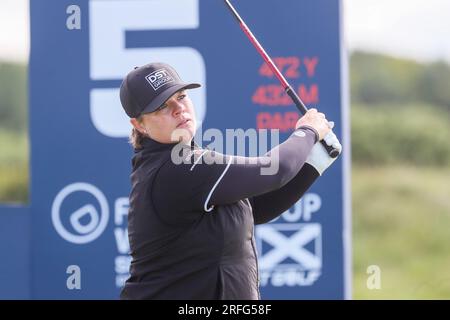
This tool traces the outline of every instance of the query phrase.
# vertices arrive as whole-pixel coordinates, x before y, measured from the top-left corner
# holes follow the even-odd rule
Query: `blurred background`
[[[351,94],[352,178],[353,270],[353,299],[450,299],[450,68],[450,3],[446,0],[398,0],[394,2],[385,0],[344,0],[345,40],[349,59]],[[1,0],[0,5],[0,104],[0,203],[23,205],[29,202],[29,152],[27,94],[27,72],[29,48],[29,13],[28,0]],[[381,290],[369,290],[366,285],[368,274],[366,268],[375,264],[381,268]]]

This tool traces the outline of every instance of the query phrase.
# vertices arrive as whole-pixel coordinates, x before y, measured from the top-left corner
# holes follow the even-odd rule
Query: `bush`
[[[384,105],[379,106],[353,105],[351,112],[352,160],[358,164],[384,165],[389,164],[408,164],[426,166],[443,166],[450,165],[450,144],[448,140],[450,136],[450,115],[438,107],[424,106],[406,106]]]
[[[28,140],[26,134],[19,134],[14,132],[0,131],[0,203],[28,203],[29,163]]]
[[[421,94],[418,90],[418,82],[421,72],[423,72],[424,66],[416,62],[373,53],[359,52],[355,52],[351,57],[350,63],[351,87],[352,101],[365,104],[377,104],[389,102],[399,102],[406,103],[416,101],[423,101]]]
[[[450,66],[446,63],[441,61],[425,64],[410,60],[402,59],[379,54],[356,51],[351,56],[350,64],[351,86],[352,101],[356,103],[369,104],[382,104],[391,103],[395,104],[402,103],[420,103],[436,105],[442,107],[446,112],[450,112],[450,90],[447,89],[450,82]]]
[[[25,65],[12,63],[0,62],[0,129],[18,132],[27,131],[28,122],[27,97],[27,66]]]

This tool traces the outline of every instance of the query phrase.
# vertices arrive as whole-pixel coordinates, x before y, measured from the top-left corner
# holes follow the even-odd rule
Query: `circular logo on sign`
[[[70,242],[77,244],[83,244],[91,242],[100,236],[105,229],[107,225],[109,217],[109,210],[106,198],[100,190],[91,184],[85,183],[75,183],[67,186],[58,193],[53,202],[51,214],[53,224],[56,230],[61,237]],[[96,201],[79,206],[74,210],[63,210],[63,203],[70,202],[70,198],[75,198],[77,193],[77,201],[81,195],[91,198],[94,197]],[[61,211],[65,211],[63,215]],[[95,200],[90,198],[90,201]],[[97,209],[99,206],[100,212]]]

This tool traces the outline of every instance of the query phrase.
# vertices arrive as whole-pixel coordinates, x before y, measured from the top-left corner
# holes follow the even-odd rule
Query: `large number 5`
[[[143,49],[139,48],[125,49],[125,31],[146,30],[193,29],[199,28],[199,0],[115,0],[111,1],[99,0],[90,0],[89,5],[90,37],[90,76],[92,80],[121,80],[135,66],[139,66],[154,61],[159,61],[168,63],[175,67],[184,81],[195,81],[203,84],[202,88],[189,92],[196,108],[198,124],[201,124],[205,114],[206,100],[205,69],[204,61],[200,53],[192,47],[148,48]],[[131,128],[126,115],[120,105],[119,88],[97,88],[90,91],[90,109],[91,119],[98,132],[110,137],[128,137]]]

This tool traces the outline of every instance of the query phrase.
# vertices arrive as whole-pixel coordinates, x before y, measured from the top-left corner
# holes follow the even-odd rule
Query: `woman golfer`
[[[289,138],[263,156],[256,158],[237,157],[203,149],[193,142],[196,126],[195,110],[187,90],[199,87],[199,84],[183,82],[171,66],[161,63],[152,63],[132,70],[124,79],[120,92],[121,103],[133,126],[131,140],[135,152],[132,162],[130,205],[128,220],[129,239],[132,259],[129,277],[121,293],[121,299],[260,299],[257,257],[254,236],[254,225],[269,222],[291,207],[335,159],[330,158],[319,141],[325,138],[328,145],[341,148],[340,144],[335,135],[331,133],[331,126],[323,114],[314,109],[309,110],[297,123],[295,130]],[[277,171],[271,174],[265,174],[263,169],[271,166],[277,161]]]

